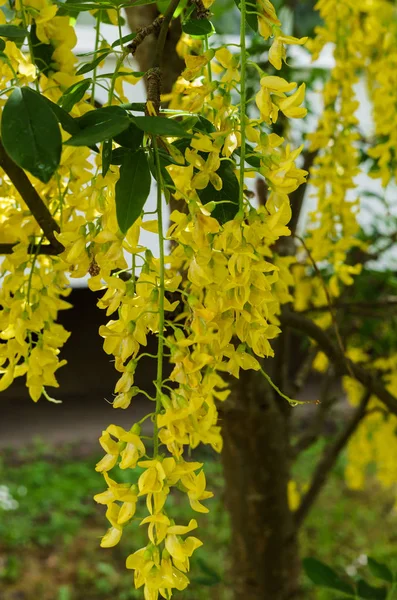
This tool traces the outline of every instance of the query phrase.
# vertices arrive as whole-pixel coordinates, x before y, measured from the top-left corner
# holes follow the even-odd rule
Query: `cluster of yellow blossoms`
[[[58,311],[70,307],[63,297],[70,293],[69,279],[90,275],[89,288],[105,291],[98,304],[112,320],[100,329],[105,352],[113,357],[120,376],[115,387],[114,407],[126,409],[138,393],[149,394],[134,385],[134,375],[149,335],[158,335],[158,374],[154,384],[153,437],[148,445],[142,436],[140,422],[127,430],[111,424],[99,439],[106,454],[96,467],[104,476],[107,489],[94,498],[106,507],[110,527],[100,545],[111,548],[120,540],[125,525],[136,519],[148,528],[148,544],[127,559],[127,567],[134,570],[136,587],[144,586],[145,599],[167,598],[188,585],[189,559],[202,542],[188,534],[198,526],[193,518],[187,526],[174,523],[167,504],[168,495],[178,490],[185,493],[193,511],[204,514],[209,509],[202,503],[210,497],[202,464],[187,459],[185,450],[204,442],[220,452],[222,442],[216,405],[229,394],[223,373],[238,377],[240,369],[259,369],[258,357],[274,355],[269,342],[279,333],[278,317],[281,302],[291,301],[289,259],[275,256],[273,248],[279,237],[289,235],[288,223],[291,213],[288,197],[305,179],[306,173],[294,164],[302,148],[293,149],[270,130],[280,111],[288,119],[305,117],[304,87],[261,72],[260,89],[255,98],[257,111],[251,119],[246,116],[246,80],[239,75],[249,67],[244,51],[240,58],[225,46],[207,49],[202,41],[183,35],[177,48],[187,64],[169,100],[169,108],[186,123],[187,138],[177,139],[144,135],[143,148],[154,164],[158,190],[157,221],[148,221],[144,213],[122,234],[115,209],[119,168],[113,164],[104,173],[101,156],[87,147],[64,145],[59,168],[47,184],[28,177],[60,228],[54,235],[65,250],[59,255],[42,255],[48,242],[8,176],[2,176],[0,204],[1,243],[17,243],[1,264],[1,389],[5,389],[17,377],[26,374],[30,396],[36,402],[42,395],[51,400],[46,386],[57,386],[55,371],[65,363],[58,356],[69,334],[56,322]],[[5,43],[1,87],[6,93],[16,86],[32,84],[51,101],[62,105],[64,92],[85,80],[82,74],[76,76],[75,33],[68,16],[57,16],[58,7],[46,0],[18,0],[11,24],[29,32],[29,52],[23,52],[12,40]],[[286,55],[286,45],[306,42],[284,35],[272,4],[267,0],[258,2],[259,33],[271,42],[269,61],[279,70]],[[121,83],[132,80],[130,69],[117,72],[128,55],[101,41],[101,51],[117,53],[119,67],[107,83],[110,105],[126,102]],[[243,181],[256,172],[265,178],[269,191],[265,205],[255,209]],[[95,88],[98,65],[93,65],[93,82],[71,107],[70,116],[77,119],[95,108],[90,94]],[[160,245],[159,259],[139,243],[142,228],[158,234]],[[137,485],[116,482],[117,469],[141,469]],[[168,233],[163,235],[162,198],[176,203]],[[31,37],[48,48],[50,58],[44,69],[35,55]],[[166,355],[174,367],[168,380],[163,378],[162,364]],[[146,499],[147,514],[142,514],[141,497]],[[172,244],[169,256],[165,256],[165,242]],[[63,142],[70,136],[62,129]]]
[[[396,86],[397,44],[396,10],[394,5],[386,0],[369,0],[359,3],[354,0],[319,0],[316,5],[324,24],[316,28],[316,37],[307,44],[316,60],[326,44],[332,44],[334,61],[329,78],[322,91],[323,107],[316,131],[308,135],[311,151],[316,153],[310,181],[313,186],[317,204],[310,216],[310,230],[302,254],[305,258],[294,269],[295,284],[294,307],[298,311],[327,306],[330,298],[337,298],[361,271],[361,265],[347,259],[354,256],[353,248],[367,249],[358,238],[359,226],[358,219],[357,176],[365,171],[359,148],[364,148],[368,156],[374,159],[375,165],[370,172],[371,177],[379,178],[384,188],[396,175],[395,147],[397,142],[395,111],[397,104]],[[377,479],[385,486],[390,487],[395,484],[397,473],[392,459],[396,445],[396,416],[385,414],[379,399],[371,397],[368,406],[369,413],[349,442],[346,480],[352,488],[364,487],[367,469],[370,464],[377,464]],[[347,354],[352,360],[365,363],[365,367],[382,372],[386,388],[394,394],[397,388],[395,376],[395,356],[385,359],[374,359],[358,348],[349,348]],[[366,77],[372,108],[375,140],[363,138],[359,127],[358,110],[362,99],[359,84]],[[365,392],[362,385],[349,377],[345,377],[344,388],[352,406],[358,405]],[[333,327],[331,315],[330,311],[323,313],[313,313],[313,319],[323,328]],[[312,261],[326,266],[330,277],[328,284],[313,273]],[[322,372],[329,368],[328,358],[319,351],[312,366]]]
[[[96,467],[104,476],[107,489],[94,498],[105,506],[110,527],[100,543],[104,548],[118,544],[125,526],[135,520],[148,527],[148,544],[127,558],[127,567],[134,570],[136,588],[143,586],[145,600],[170,599],[174,590],[183,590],[188,584],[189,559],[202,542],[190,534],[198,525],[193,518],[187,526],[174,523],[167,498],[178,490],[186,495],[193,511],[204,514],[208,509],[203,502],[210,498],[202,463],[187,460],[186,450],[205,442],[218,451],[223,447],[216,404],[228,396],[224,373],[239,377],[239,369],[260,369],[258,358],[274,355],[269,341],[278,336],[280,304],[291,301],[291,258],[275,255],[275,243],[288,234],[291,211],[288,196],[305,181],[306,172],[295,164],[302,148],[294,149],[271,130],[281,114],[288,119],[303,118],[305,86],[260,71],[259,90],[253,99],[246,99],[246,69],[257,69],[242,48],[240,57],[226,45],[208,48],[208,43],[183,34],[177,48],[186,65],[168,100],[171,113],[185,128],[186,137],[145,134],[140,151],[151,160],[158,191],[157,220],[148,221],[144,210],[126,232],[121,231],[115,204],[120,171],[115,163],[104,168],[101,154],[93,154],[91,147],[64,145],[59,169],[46,184],[29,175],[30,181],[60,228],[54,235],[65,249],[60,255],[46,256],[41,253],[48,242],[8,176],[2,175],[0,202],[0,243],[17,243],[0,265],[2,284],[0,294],[0,389],[5,389],[16,377],[25,375],[31,397],[36,402],[42,394],[51,400],[45,387],[57,385],[55,372],[63,363],[59,352],[69,335],[57,322],[58,311],[68,307],[69,277],[78,278],[90,274],[89,288],[104,292],[98,304],[111,319],[99,332],[120,376],[115,387],[114,407],[126,409],[140,392],[153,399],[153,435],[148,444],[141,434],[141,421],[127,430],[111,424],[99,439],[106,454]],[[309,242],[315,260],[329,259],[333,267],[332,293],[337,296],[339,280],[348,285],[359,267],[343,264],[357,232],[354,202],[348,198],[358,166],[356,103],[353,87],[369,53],[360,28],[360,11],[353,0],[321,1],[317,5],[326,24],[314,44],[315,53],[328,41],[336,42],[336,65],[324,93],[326,108],[317,133],[311,137],[312,150],[320,150],[313,172],[321,216]],[[29,32],[29,52],[23,52],[14,41],[6,40],[0,69],[2,98],[16,86],[33,85],[50,101],[62,104],[63,93],[85,79],[76,73],[75,33],[68,16],[58,16],[59,8],[48,0],[18,0],[11,24]],[[280,71],[289,44],[303,44],[307,40],[286,36],[270,0],[257,0],[258,32],[269,44],[269,62]],[[118,59],[115,75],[100,80],[108,91],[108,105],[126,103],[122,83],[135,81],[129,68],[122,66],[128,55],[120,39],[120,51],[102,41],[100,51],[113,52]],[[157,372],[153,396],[134,385],[134,375],[149,335],[158,337]],[[75,119],[93,110],[98,65],[94,60],[91,84],[79,96],[69,113]],[[264,206],[254,207],[244,181],[257,173],[264,178],[269,191]],[[161,255],[157,257],[139,243],[142,229],[158,234]],[[117,468],[141,470],[137,484],[117,483]],[[164,236],[162,198],[172,202],[171,225]],[[382,88],[393,94],[389,81],[372,72],[375,79],[374,104]],[[50,58],[44,68],[34,55],[37,45],[46,45]],[[394,136],[388,115],[376,122],[380,134]],[[165,356],[174,367],[166,380],[162,371]],[[383,166],[387,151],[378,147],[376,157]],[[255,108],[247,114],[247,100],[255,100]],[[112,10],[111,20],[118,24],[119,11]],[[166,256],[165,242],[170,242],[171,252]],[[64,143],[70,134],[62,130]],[[92,58],[99,52],[99,41]]]
[[[291,213],[287,194],[304,182],[305,172],[294,165],[300,150],[293,150],[277,135],[263,131],[261,125],[276,122],[278,109],[291,119],[306,115],[302,106],[304,87],[289,95],[296,87],[280,77],[261,77],[261,91],[256,99],[260,112],[256,118],[246,120],[244,133],[251,145],[247,159],[254,157],[259,161],[255,170],[265,177],[270,190],[266,205],[257,209],[249,204],[249,194],[239,190],[236,172],[245,165],[236,166],[233,156],[242,144],[242,109],[232,101],[241,84],[239,59],[225,47],[207,50],[196,40],[183,36],[178,47],[187,65],[168,100],[173,111],[201,113],[192,141],[168,144],[169,159],[163,181],[166,197],[171,192],[175,208],[171,215],[171,225],[165,237],[171,242],[172,252],[163,262],[146,253],[143,269],[128,282],[106,283],[107,291],[100,303],[109,313],[118,309],[118,318],[101,329],[106,351],[114,354],[116,367],[122,374],[116,386],[114,406],[126,408],[139,390],[133,384],[141,345],[145,345],[148,333],[162,333],[160,302],[163,291],[165,346],[173,368],[168,381],[156,380],[156,410],[154,414],[154,454],[150,460],[138,439],[138,426],[129,433],[111,425],[100,440],[107,454],[97,468],[105,473],[120,459],[120,468],[139,466],[143,471],[134,489],[105,477],[109,489],[95,498],[108,506],[107,515],[111,525],[101,544],[109,547],[119,541],[124,524],[135,515],[136,500],[145,495],[149,514],[140,521],[148,526],[149,544],[128,558],[127,567],[135,570],[135,586],[144,585],[145,598],[170,597],[173,589],[184,589],[188,582],[189,559],[201,542],[195,537],[182,538],[198,525],[194,519],[187,526],[175,525],[168,511],[166,499],[173,487],[187,494],[192,509],[200,513],[209,511],[202,502],[213,495],[207,489],[202,464],[185,460],[185,449],[205,442],[220,452],[222,445],[216,402],[225,399],[229,392],[222,376],[225,372],[238,377],[240,369],[259,369],[259,363],[252,353],[260,357],[273,355],[269,341],[279,334],[277,315],[280,309],[280,299],[290,301],[288,259],[274,258],[272,247],[280,236],[289,235],[287,226]],[[278,51],[282,57],[284,43],[300,43],[296,39],[283,36],[271,4],[265,2],[264,17],[276,28]],[[135,240],[136,254],[142,257],[143,251]],[[209,187],[213,190],[210,200],[204,193]],[[241,202],[230,191],[230,187],[236,190]],[[131,228],[138,232],[142,221]],[[171,317],[179,304],[181,312]]]
[[[369,399],[368,408],[369,413],[349,442],[348,449],[348,462],[345,473],[347,484],[353,489],[364,489],[369,466],[376,465],[375,477],[384,488],[393,488],[396,482],[397,474],[397,467],[394,459],[397,451],[397,438],[396,434],[397,422],[397,416],[386,413],[381,402],[374,395]],[[394,353],[388,358],[380,358],[372,362],[371,366],[377,369],[382,373],[386,389],[393,394],[397,388],[397,357]],[[363,385],[347,376],[344,380],[344,387],[350,403],[354,406],[358,405],[365,393]],[[369,363],[368,354],[357,348],[352,350],[357,362]]]

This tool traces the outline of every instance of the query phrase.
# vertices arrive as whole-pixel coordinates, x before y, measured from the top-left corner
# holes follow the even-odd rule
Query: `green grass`
[[[36,445],[35,449],[26,449],[18,453],[6,453],[0,467],[0,489],[0,596],[2,600],[12,600],[18,591],[25,600],[123,600],[141,599],[142,593],[133,589],[132,574],[124,568],[125,557],[146,543],[146,527],[140,527],[135,523],[127,527],[119,545],[111,549],[101,549],[98,542],[106,529],[104,507],[95,505],[91,497],[104,488],[103,477],[93,469],[98,456],[75,459],[76,449],[55,450]],[[350,492],[343,482],[343,456],[301,534],[301,557],[312,556],[330,565],[342,575],[356,570],[358,575],[365,572],[364,556],[371,555],[397,571],[397,519],[393,496],[371,483],[365,492]],[[192,561],[191,576],[192,584],[187,591],[178,595],[179,600],[229,600],[227,549],[230,537],[227,515],[223,505],[223,479],[219,461],[212,455],[208,455],[206,470],[209,488],[215,492],[215,498],[209,501],[210,514],[197,515],[203,547],[196,551]],[[177,493],[169,499],[176,522],[187,523],[192,516],[190,507],[182,494]],[[305,482],[321,448],[313,447],[303,458],[295,475],[298,482]],[[303,575],[304,600],[334,600],[335,595],[314,587]],[[13,508],[4,511],[4,488]],[[117,477],[129,477],[131,472],[119,471]]]

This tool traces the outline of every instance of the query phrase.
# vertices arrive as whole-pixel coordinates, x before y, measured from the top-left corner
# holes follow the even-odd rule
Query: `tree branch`
[[[397,398],[388,391],[374,373],[369,372],[360,365],[348,359],[332,341],[326,333],[312,321],[301,315],[285,310],[280,316],[280,320],[282,325],[290,327],[305,334],[316,342],[320,348],[327,356],[334,366],[338,375],[352,375],[366,388],[368,392],[376,396],[386,405],[390,412],[397,415]]]
[[[26,174],[20,167],[13,162],[6,152],[0,140],[0,166],[6,173],[26,204],[54,250],[54,254],[58,254],[62,252],[64,248],[54,235],[54,232],[60,232],[59,226],[52,216],[49,210],[36,190],[31,183]]]
[[[136,36],[128,46],[127,46],[130,51],[133,56],[139,46],[149,35],[153,33],[157,34],[161,27],[164,17],[158,16],[151,24],[145,27],[138,30]]]
[[[377,301],[353,301],[345,300],[339,301],[337,300],[333,302],[333,308],[343,308],[348,310],[351,309],[355,311],[358,309],[382,309],[392,307],[397,307],[397,300],[395,296]],[[300,314],[304,314],[314,312],[323,312],[329,310],[329,305],[322,305],[320,306],[316,306],[310,307],[302,311],[299,311]]]
[[[63,246],[61,250],[60,250],[52,245],[39,244],[31,244],[28,249],[28,253],[34,255],[43,255],[54,256],[60,254],[63,250]],[[15,246],[19,244],[19,242],[15,243],[0,243],[0,255],[12,254]]]
[[[340,453],[346,445],[361,421],[366,415],[366,408],[372,392],[367,392],[342,431],[338,435],[334,443],[327,447],[315,470],[310,486],[295,514],[295,525],[297,529],[301,526],[326,482],[329,474],[335,464]]]

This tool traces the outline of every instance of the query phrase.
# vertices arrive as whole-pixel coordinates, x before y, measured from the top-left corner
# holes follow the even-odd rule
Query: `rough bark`
[[[278,402],[264,385],[257,375],[252,372],[241,373],[240,379],[233,388],[232,395],[225,405],[221,415],[224,446],[222,454],[226,487],[225,494],[227,507],[231,521],[231,575],[234,597],[261,600],[289,600],[297,597],[299,568],[297,540],[294,534],[293,516],[288,507],[287,489],[289,478],[289,460],[288,421],[279,409]]]

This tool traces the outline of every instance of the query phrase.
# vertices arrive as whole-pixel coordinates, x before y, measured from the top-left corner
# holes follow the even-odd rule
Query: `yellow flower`
[[[207,159],[205,160],[194,151],[188,148],[185,152],[185,157],[188,163],[192,165],[199,170],[199,173],[195,174],[192,180],[191,185],[193,189],[205,189],[210,181],[213,186],[216,190],[220,190],[222,187],[222,180],[216,172],[220,166],[220,162],[219,153],[215,151],[210,153]]]

